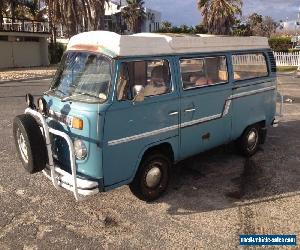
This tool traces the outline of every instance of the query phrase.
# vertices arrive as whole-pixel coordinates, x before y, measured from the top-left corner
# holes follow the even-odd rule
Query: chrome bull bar
[[[34,117],[42,128],[43,130],[43,134],[45,139],[48,158],[48,165],[50,172],[46,170],[43,170],[44,175],[51,180],[56,189],[60,189],[61,187],[73,192],[76,201],[82,200],[85,196],[93,195],[99,192],[99,183],[95,181],[85,180],[77,177],[77,170],[76,166],[75,153],[73,143],[70,137],[65,133],[54,129],[48,126],[46,122],[45,117],[40,113],[30,108],[25,109],[25,114],[28,114]],[[50,138],[50,133],[63,138],[67,142],[70,154],[70,159],[71,169],[72,175],[66,172],[55,165],[52,152],[52,146]]]

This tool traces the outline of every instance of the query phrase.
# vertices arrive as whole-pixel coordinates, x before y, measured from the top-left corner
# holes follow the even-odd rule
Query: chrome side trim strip
[[[148,137],[156,135],[178,129],[179,127],[179,125],[176,125],[172,126],[156,130],[153,131],[140,134],[128,137],[116,140],[109,141],[108,144],[110,146],[117,145],[123,143],[137,140]]]
[[[257,90],[247,91],[249,92],[244,92],[236,94],[230,96],[229,99],[234,99],[242,97],[249,96],[255,94],[264,92],[272,90],[275,90],[276,88],[276,86],[272,86],[270,87],[262,88]]]
[[[216,114],[218,115],[208,116],[210,117],[205,117],[195,120],[193,120],[188,122],[182,123],[180,127],[183,128],[191,126],[202,123],[217,119],[221,118],[222,116],[222,114]]]
[[[226,100],[223,112],[222,117],[225,117],[229,112],[229,111],[231,104],[232,100],[228,99],[229,100]]]

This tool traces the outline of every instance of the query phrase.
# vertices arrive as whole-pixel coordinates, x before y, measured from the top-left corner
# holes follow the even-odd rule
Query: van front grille
[[[70,155],[69,148],[67,143],[64,139],[60,137],[55,135],[51,135],[51,139],[53,156],[55,163],[59,165],[64,171],[71,173]]]

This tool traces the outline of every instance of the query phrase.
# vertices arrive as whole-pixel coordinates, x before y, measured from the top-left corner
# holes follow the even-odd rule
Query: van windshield
[[[88,102],[105,102],[107,99],[111,77],[111,61],[107,58],[101,55],[87,52],[76,52],[67,52],[63,57],[60,66],[57,71],[51,87],[49,91],[60,97],[62,101],[73,100]]]

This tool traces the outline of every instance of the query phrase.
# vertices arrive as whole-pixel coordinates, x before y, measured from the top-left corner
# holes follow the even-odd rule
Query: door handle
[[[187,109],[183,111],[185,112],[193,112],[197,109],[193,108],[191,109]]]
[[[174,116],[179,114],[179,112],[175,111],[177,112],[173,112],[169,113],[169,116]]]

